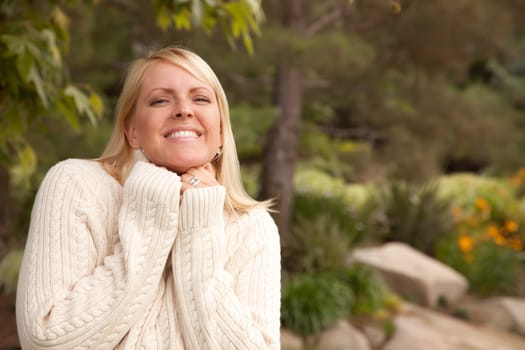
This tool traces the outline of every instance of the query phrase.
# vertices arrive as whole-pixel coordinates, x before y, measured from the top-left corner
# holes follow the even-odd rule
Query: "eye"
[[[150,106],[157,106],[165,104],[169,102],[170,101],[166,98],[155,98],[150,102]]]
[[[198,103],[203,103],[201,104],[210,103],[211,100],[208,97],[204,96],[197,96],[193,99]]]

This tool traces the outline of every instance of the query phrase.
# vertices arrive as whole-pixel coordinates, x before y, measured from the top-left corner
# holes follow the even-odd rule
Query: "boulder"
[[[496,297],[485,300],[468,301],[461,304],[461,309],[467,312],[469,319],[475,323],[510,331],[525,336],[525,299],[509,297]]]
[[[525,350],[525,339],[497,329],[480,326],[476,326],[443,314],[411,304],[404,304],[400,312],[394,319],[395,330],[393,337],[384,345],[383,350],[509,350]]]
[[[284,328],[281,328],[280,332],[280,336],[281,350],[303,350],[304,348],[303,340],[300,336],[289,330]]]
[[[432,307],[437,305],[442,299],[448,303],[453,303],[463,296],[468,287],[467,279],[456,271],[444,264],[403,243],[391,242],[379,247],[357,248],[352,252],[349,263],[356,262],[373,267],[379,271],[390,288],[410,301]]]
[[[360,331],[355,328],[346,320],[340,320],[335,326],[322,332],[320,336],[318,345],[315,349],[322,350],[370,350],[371,348],[367,339]]]

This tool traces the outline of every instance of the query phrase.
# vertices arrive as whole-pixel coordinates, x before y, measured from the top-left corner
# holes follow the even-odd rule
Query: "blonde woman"
[[[162,49],[136,61],[130,66],[116,110],[116,124],[105,150],[98,160],[68,159],[51,168],[42,183],[35,200],[17,294],[17,325],[22,348],[29,349],[279,349],[280,271],[280,252],[278,231],[268,212],[268,203],[252,200],[243,189],[226,96],[214,72],[202,58],[183,48],[171,47]]]

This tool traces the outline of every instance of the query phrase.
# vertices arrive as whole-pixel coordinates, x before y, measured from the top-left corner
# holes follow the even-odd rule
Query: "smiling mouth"
[[[194,131],[186,130],[182,130],[178,131],[172,132],[165,136],[166,139],[172,139],[183,138],[192,137],[196,138],[201,136],[201,134]]]

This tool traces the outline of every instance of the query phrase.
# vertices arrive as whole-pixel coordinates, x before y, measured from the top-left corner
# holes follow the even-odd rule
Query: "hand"
[[[203,166],[191,168],[181,175],[181,196],[187,189],[200,188],[214,186],[221,186],[218,182],[215,177],[215,170],[212,165],[209,163]]]

